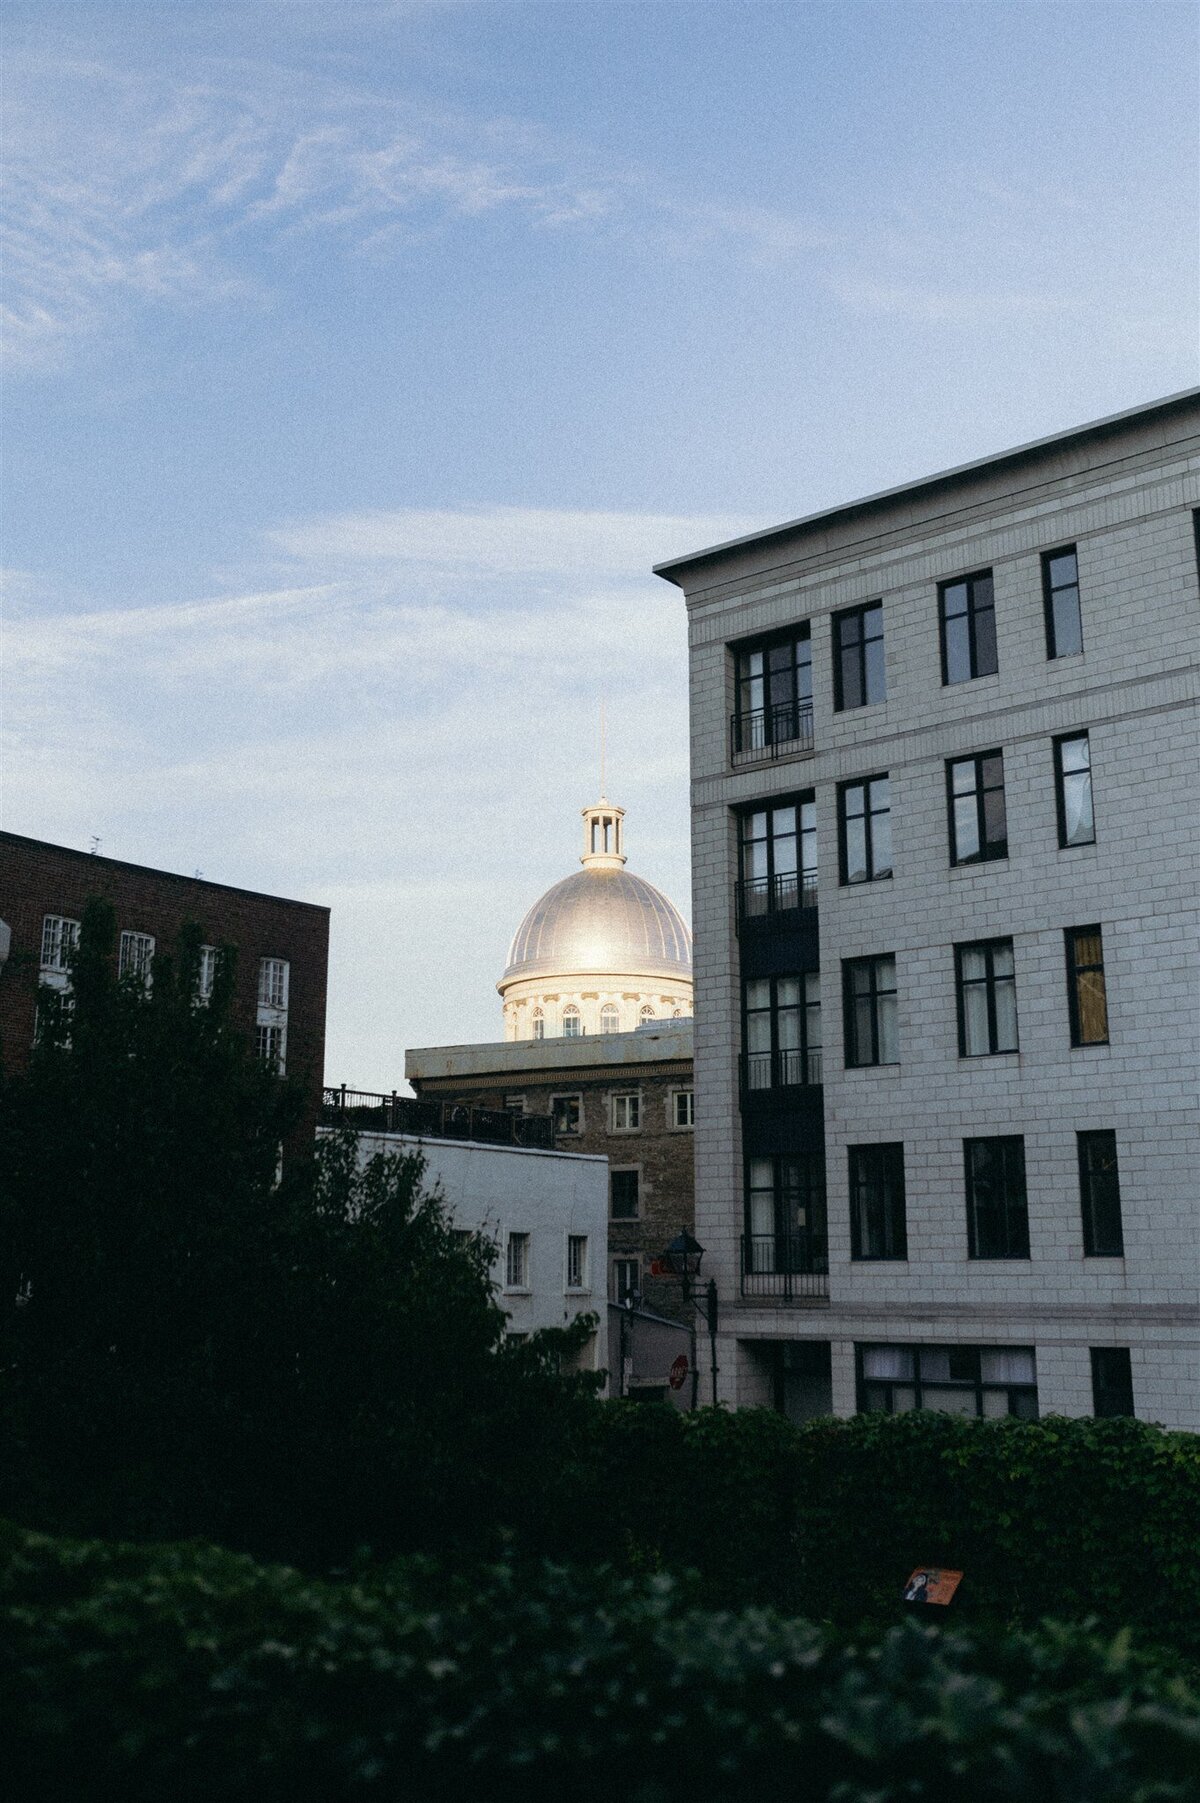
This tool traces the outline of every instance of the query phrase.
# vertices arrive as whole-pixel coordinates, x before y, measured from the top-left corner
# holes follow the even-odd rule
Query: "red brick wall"
[[[114,906],[117,932],[132,930],[153,934],[157,951],[174,952],[180,928],[189,921],[200,925],[206,943],[235,945],[239,951],[232,1018],[253,1038],[256,1025],[258,969],[261,957],[282,957],[290,963],[287,1045],[287,1073],[303,1081],[311,1094],[313,1123],[323,1081],[329,918],[329,909],[156,870],[0,832],[0,916],[13,932],[9,960],[0,976],[0,1062],[7,1073],[23,1069],[33,1040],[43,917],[51,913],[79,920],[89,897],[102,897]]]

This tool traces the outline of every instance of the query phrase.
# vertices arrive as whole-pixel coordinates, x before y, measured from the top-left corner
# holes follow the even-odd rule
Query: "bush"
[[[253,1798],[260,1803],[401,1796],[419,1803],[465,1796],[487,1803],[547,1794],[660,1803],[686,1797],[814,1798],[836,1803],[1058,1799],[1063,1803],[1180,1803],[1200,1797],[1200,1705],[1183,1680],[1142,1659],[1124,1635],[1109,1643],[1087,1630],[1052,1627],[991,1638],[906,1621],[861,1646],[767,1609],[725,1615],[691,1608],[671,1579],[628,1580],[601,1569],[500,1565],[451,1576],[429,1563],[407,1562],[355,1581],[318,1581],[201,1545],[142,1548],[58,1541],[11,1531],[0,1599],[0,1714],[9,1794],[82,1803],[117,1796],[125,1803]]]

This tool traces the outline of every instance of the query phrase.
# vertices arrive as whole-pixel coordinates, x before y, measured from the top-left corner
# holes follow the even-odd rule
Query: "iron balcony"
[[[741,1239],[741,1291],[744,1296],[768,1297],[787,1302],[826,1303],[829,1295],[828,1258],[824,1236],[811,1233],[743,1235]]]
[[[778,1048],[772,1051],[743,1052],[740,1057],[740,1085],[743,1093],[820,1085],[822,1081],[822,1052],[820,1048]]]
[[[731,760],[735,763],[811,753],[814,747],[812,701],[797,700],[747,712],[735,712],[730,719]]]
[[[765,920],[774,915],[786,914],[799,909],[815,908],[818,902],[817,875],[815,871],[782,873],[767,877],[745,878],[735,884],[736,916],[739,932],[744,924]]]
[[[457,1102],[353,1091],[344,1087],[324,1089],[320,1124],[329,1127],[345,1124],[361,1131],[389,1132],[423,1138],[444,1138],[554,1150],[553,1122],[549,1115],[523,1115],[507,1110],[488,1109]]]

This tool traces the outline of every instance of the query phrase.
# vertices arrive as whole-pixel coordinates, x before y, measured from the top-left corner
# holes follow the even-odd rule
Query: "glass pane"
[[[1014,1390],[1009,1393],[1009,1413],[1020,1420],[1038,1420],[1038,1404],[1036,1391],[1028,1391]]]
[[[868,642],[865,648],[866,680],[865,684],[867,701],[872,703],[882,701],[885,697],[885,679],[884,648],[882,639],[873,639]]]
[[[770,1009],[770,988],[768,979],[749,979],[745,986],[746,1005],[748,1013],[753,1011]]]
[[[1086,771],[1063,776],[1064,837],[1067,845],[1092,843],[1094,839],[1094,828],[1090,771]]]
[[[879,1062],[885,1064],[899,1062],[898,1055],[897,1011],[895,996],[880,996],[878,1003],[879,1039]]]
[[[890,813],[876,813],[872,819],[873,876],[877,878],[884,877],[890,874],[892,869],[892,851]]]
[[[955,761],[951,766],[952,793],[956,796],[974,795],[977,786],[976,775],[976,766],[974,758]]]
[[[846,876],[848,882],[853,883],[867,880],[868,876],[866,853],[866,843],[865,822],[861,819],[847,820],[845,837],[846,851]]]
[[[1035,1362],[1033,1350],[1025,1348],[1010,1348],[1006,1349],[982,1349],[980,1355],[981,1376],[984,1383],[1008,1383],[1033,1384],[1035,1380]]]
[[[1101,970],[1080,972],[1077,980],[1078,1008],[1080,1038],[1083,1043],[1100,1043],[1108,1039],[1108,1030],[1104,974]]]
[[[954,836],[954,856],[957,861],[962,862],[978,856],[980,849],[976,802],[975,796],[956,796],[953,806]]]
[[[1007,1391],[1001,1389],[997,1390],[985,1390],[982,1396],[984,1418],[991,1419],[1007,1417],[1009,1413],[1009,1403]]]
[[[980,985],[964,990],[963,1001],[964,1047],[965,1055],[978,1056],[990,1052],[986,995],[985,987]]]
[[[1068,585],[1077,584],[1077,560],[1075,551],[1067,551],[1048,558],[1048,568],[1051,587],[1055,589]]]
[[[1080,653],[1082,649],[1082,637],[1078,590],[1074,588],[1068,588],[1054,595],[1052,601],[1054,655],[1058,657]]]
[[[972,1417],[979,1415],[975,1389],[957,1389],[922,1386],[922,1407],[928,1410]]]
[[[984,814],[987,847],[992,850],[1005,846],[1007,841],[1005,799],[1004,792],[1002,788],[988,791],[984,797]]]
[[[997,983],[995,989],[996,1048],[998,1052],[1014,1051],[1018,1049],[1018,1041],[1015,984],[1012,980],[1006,979]]]
[[[961,968],[964,981],[980,981],[986,977],[987,969],[987,958],[983,947],[962,947],[960,954]]]
[[[915,1389],[905,1386],[895,1385],[892,1389],[893,1412],[897,1413],[913,1411],[916,1406],[916,1394]]]
[[[748,1015],[746,1022],[746,1042],[747,1050],[750,1054],[761,1053],[769,1053],[771,1046],[770,1015],[766,1011]]]
[[[1090,766],[1090,748],[1087,736],[1076,739],[1061,741],[1059,747],[1062,770],[1065,774],[1081,770],[1087,770]]]
[[[869,998],[861,998],[855,1003],[852,1020],[852,1043],[849,1049],[852,1062],[859,1064],[867,1064],[874,1061],[872,1039],[872,1010]]]
[[[793,1009],[799,1006],[801,994],[801,985],[799,977],[781,977],[776,980],[776,1000],[780,1011]]]
[[[864,704],[864,697],[862,679],[862,668],[858,649],[843,648],[840,657],[841,691],[841,705],[843,709],[855,708]]]
[[[945,621],[946,679],[948,683],[956,683],[968,680],[971,675],[969,639],[967,620],[964,615]]]
[[[945,618],[949,621],[954,615],[964,615],[967,607],[967,584],[957,583],[946,587],[943,593],[943,606]]]
[[[949,1348],[922,1348],[920,1355],[920,1369],[923,1382],[947,1381],[950,1376],[950,1367]]]
[[[989,606],[975,614],[975,675],[980,676],[996,673],[998,665],[994,610]]]
[[[910,1347],[890,1346],[872,1346],[863,1349],[863,1369],[865,1377],[879,1379],[911,1379],[914,1375],[913,1352]]]
[[[889,1404],[889,1391],[887,1385],[867,1385],[864,1390],[864,1412],[887,1412]]]

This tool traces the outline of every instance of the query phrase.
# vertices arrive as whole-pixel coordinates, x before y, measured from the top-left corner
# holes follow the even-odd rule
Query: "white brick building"
[[[774,1401],[794,1414],[922,1404],[973,1413],[1121,1413],[1200,1430],[1200,630],[1200,389],[659,568],[685,592],[690,618],[695,968],[696,1228],[723,1297],[725,1392],[733,1402]]]

